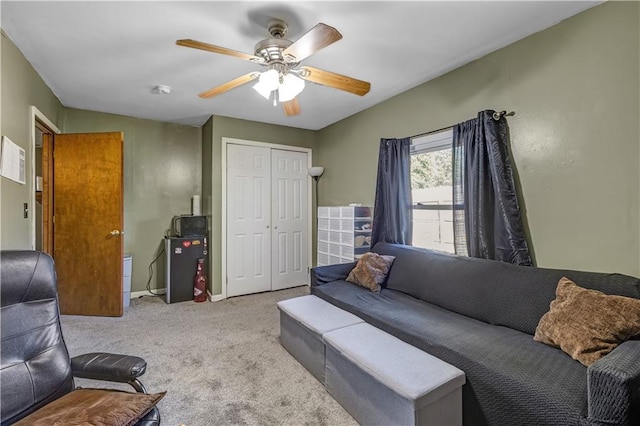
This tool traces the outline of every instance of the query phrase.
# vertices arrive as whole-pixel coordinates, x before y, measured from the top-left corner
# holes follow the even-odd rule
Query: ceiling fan
[[[338,89],[361,96],[369,92],[371,83],[343,75],[308,66],[299,66],[300,62],[324,48],[341,39],[342,35],[334,28],[323,23],[319,23],[297,40],[293,42],[284,38],[287,32],[287,23],[276,18],[268,23],[268,30],[272,38],[265,39],[257,43],[253,55],[190,39],[176,40],[178,45],[236,57],[267,67],[266,72],[252,72],[241,76],[197,95],[202,98],[211,98],[257,79],[259,81],[252,87],[266,99],[273,99],[274,104],[281,103],[286,116],[293,116],[300,113],[300,107],[296,97],[304,88],[306,81]]]

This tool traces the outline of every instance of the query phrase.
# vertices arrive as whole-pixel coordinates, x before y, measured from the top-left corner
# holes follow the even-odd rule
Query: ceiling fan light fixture
[[[269,100],[270,96],[271,96],[272,90],[268,88],[264,85],[259,82],[253,86],[253,89],[266,99]]]
[[[257,83],[253,87],[258,93],[268,100],[271,96],[271,92],[278,89],[279,83],[279,73],[275,69],[271,69],[271,70],[261,73]]]
[[[284,75],[283,80],[278,89],[278,97],[280,102],[287,102],[292,100],[302,92],[305,86],[305,81],[290,73],[289,74]]]

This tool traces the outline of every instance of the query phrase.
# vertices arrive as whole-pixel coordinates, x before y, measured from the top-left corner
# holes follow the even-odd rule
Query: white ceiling
[[[363,110],[600,3],[583,1],[399,2],[390,1],[316,2],[108,2],[78,1],[21,2],[1,1],[1,27],[65,106],[163,121],[201,126],[212,114],[316,130]],[[255,43],[267,37],[266,24],[272,18],[284,19],[289,25],[288,38],[294,41],[320,21],[334,27],[342,33],[343,39],[315,54],[301,63],[371,82],[371,91],[363,97],[310,83],[299,97],[302,112],[298,116],[286,117],[279,106],[274,107],[247,84],[212,99],[200,99],[196,94],[254,70],[263,71],[262,67],[237,58],[176,46],[175,40],[189,38],[252,54]],[[152,94],[152,88],[159,83],[173,88],[171,95]]]

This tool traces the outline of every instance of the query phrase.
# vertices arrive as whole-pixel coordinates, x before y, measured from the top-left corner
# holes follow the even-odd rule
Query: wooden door
[[[123,312],[122,300],[123,228],[123,134],[119,132],[108,133],[56,135],[54,139],[54,257],[57,272],[60,309],[62,314],[109,316],[121,316]]]
[[[272,177],[272,256],[272,277],[271,290],[278,290],[308,284],[308,196],[307,153],[276,149],[271,149],[272,163],[271,169]]]
[[[229,144],[227,148],[227,296],[234,296],[271,290],[271,267],[270,190],[271,185],[270,168],[270,148]]]

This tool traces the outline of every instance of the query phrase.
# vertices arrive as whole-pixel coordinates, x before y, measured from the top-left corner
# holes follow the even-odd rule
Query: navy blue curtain
[[[411,138],[401,139],[381,139],[380,143],[379,160],[372,229],[372,247],[378,242],[387,242],[411,245],[412,235],[412,221],[413,217],[411,191],[410,163],[411,159]]]
[[[491,110],[479,112],[477,118],[454,126],[453,137],[453,151],[454,203],[462,208],[454,209],[454,240],[456,244],[456,252],[474,257],[498,260],[519,265],[532,265],[521,216],[508,148],[508,133],[506,117]]]

